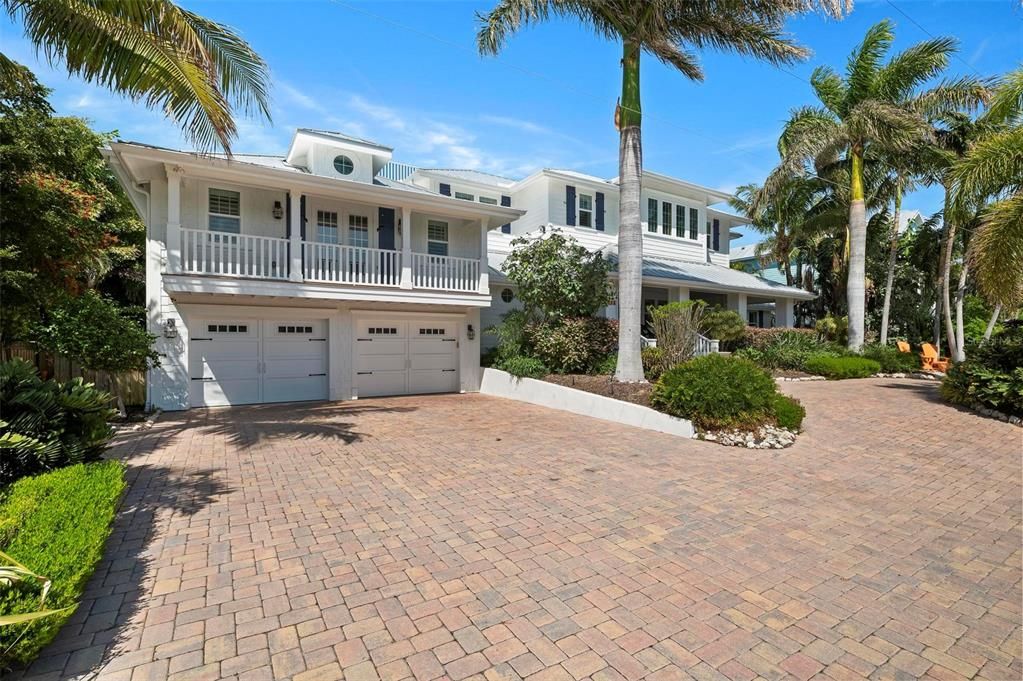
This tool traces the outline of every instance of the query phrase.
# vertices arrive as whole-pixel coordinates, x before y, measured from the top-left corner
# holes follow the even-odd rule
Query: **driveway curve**
[[[806,431],[791,449],[763,453],[686,440],[481,395],[394,398],[334,404],[262,406],[165,415],[151,430],[124,436],[114,452],[128,464],[130,489],[102,563],[81,607],[56,641],[28,671],[26,678],[173,679],[518,679],[671,679],[1021,678],[1021,530],[1023,429],[942,405],[931,382],[869,379],[860,381],[789,383],[782,387],[807,405]]]

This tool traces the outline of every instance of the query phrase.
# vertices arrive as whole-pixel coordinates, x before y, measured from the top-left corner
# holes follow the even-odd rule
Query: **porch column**
[[[689,289],[685,287],[675,287],[670,289],[669,290],[670,302],[684,302],[689,300]]]
[[[743,322],[748,324],[747,300],[748,300],[747,294],[743,293],[737,293],[737,306],[736,311],[743,321]]]
[[[413,289],[412,264],[412,212],[410,208],[406,207],[401,207],[401,271],[400,288],[405,289]]]
[[[181,264],[181,235],[180,212],[181,205],[180,186],[181,177],[184,173],[183,169],[178,166],[166,165],[166,170],[168,183],[167,192],[167,214],[166,237],[167,271],[171,273],[180,273],[182,269]]]
[[[775,324],[777,327],[792,328],[794,325],[794,299],[790,298],[778,298],[775,302]]]
[[[479,265],[480,269],[479,286],[479,294],[489,295],[488,249],[488,229],[489,217],[484,217],[480,220]]]
[[[303,230],[301,204],[302,195],[299,190],[289,189],[290,199],[290,226],[289,243],[290,249],[289,280],[293,282],[304,282],[303,263],[303,252],[302,234]]]

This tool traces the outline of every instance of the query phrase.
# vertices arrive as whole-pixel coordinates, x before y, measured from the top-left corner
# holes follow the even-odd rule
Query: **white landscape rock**
[[[744,447],[750,449],[779,449],[791,446],[795,442],[797,434],[790,430],[766,424],[755,431],[729,430],[703,432],[700,437],[706,441],[717,442],[723,445]]]

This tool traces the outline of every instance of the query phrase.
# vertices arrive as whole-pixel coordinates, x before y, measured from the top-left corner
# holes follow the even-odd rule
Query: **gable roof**
[[[430,175],[441,176],[473,183],[501,188],[509,188],[516,184],[518,180],[481,171],[470,169],[428,168],[418,168],[418,171]]]
[[[372,147],[383,151],[392,152],[393,148],[368,139],[356,137],[342,132],[308,128],[298,128],[295,132],[316,135],[333,139],[338,141]]]

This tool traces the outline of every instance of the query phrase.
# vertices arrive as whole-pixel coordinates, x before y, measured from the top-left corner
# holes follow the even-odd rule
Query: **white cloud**
[[[528,120],[504,116],[490,115],[484,114],[479,117],[480,121],[489,124],[512,128],[529,134],[546,135],[555,134],[551,129]]]

